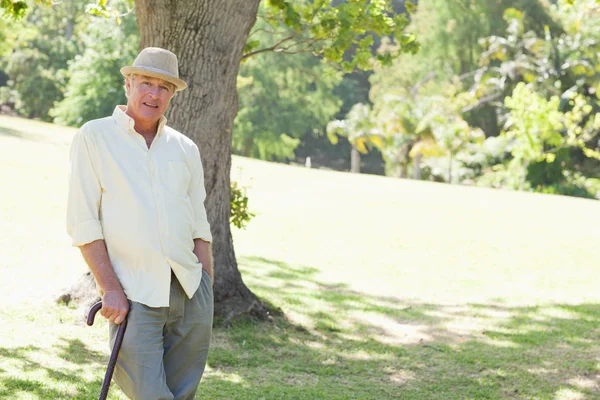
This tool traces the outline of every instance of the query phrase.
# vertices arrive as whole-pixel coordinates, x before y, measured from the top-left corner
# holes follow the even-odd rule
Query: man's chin
[[[144,108],[146,109],[140,110],[140,115],[142,118],[155,120],[160,118],[162,114],[159,109],[153,109],[146,107]]]

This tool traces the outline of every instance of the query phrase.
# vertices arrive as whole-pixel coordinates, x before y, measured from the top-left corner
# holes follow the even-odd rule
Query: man
[[[204,370],[211,336],[213,312],[211,234],[204,205],[205,196],[203,169],[198,148],[190,139],[166,125],[164,114],[172,97],[188,85],[179,78],[177,57],[172,53],[159,47],[142,49],[132,66],[122,67],[128,101],[126,106],[117,106],[112,116],[87,122],[74,137],[71,149],[71,167],[67,214],[67,228],[75,246],[79,247],[96,280],[103,302],[101,314],[110,321],[110,342],[112,347],[120,323],[128,316],[128,327],[120,352],[113,379],[129,398],[142,400],[193,399]]]

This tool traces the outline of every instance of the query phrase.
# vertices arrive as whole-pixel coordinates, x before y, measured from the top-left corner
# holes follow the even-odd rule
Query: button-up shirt
[[[190,299],[198,287],[202,278],[202,267],[193,251],[195,238],[210,242],[212,238],[204,204],[206,196],[202,163],[198,148],[192,140],[166,125],[166,118],[161,118],[155,138],[149,149],[142,136],[134,130],[134,121],[124,112],[125,106],[117,106],[112,116],[90,121],[83,125],[73,139],[70,154],[71,163],[67,212],[67,230],[75,247],[101,239],[105,241],[109,259],[128,299],[154,307],[168,307],[171,274],[172,270]]]

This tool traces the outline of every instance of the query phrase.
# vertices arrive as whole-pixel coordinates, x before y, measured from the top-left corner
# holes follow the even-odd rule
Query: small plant
[[[237,227],[239,229],[245,229],[248,223],[255,215],[248,210],[248,197],[245,188],[241,187],[237,182],[233,181],[231,183],[231,210],[230,223]]]

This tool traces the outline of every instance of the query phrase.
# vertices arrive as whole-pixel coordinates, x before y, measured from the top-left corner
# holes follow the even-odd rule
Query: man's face
[[[174,94],[174,89],[172,85],[162,79],[138,75],[133,77],[126,78],[126,88],[128,95],[128,100],[127,107],[128,113],[136,122],[147,123],[156,123],[166,111],[168,107],[170,100]]]

